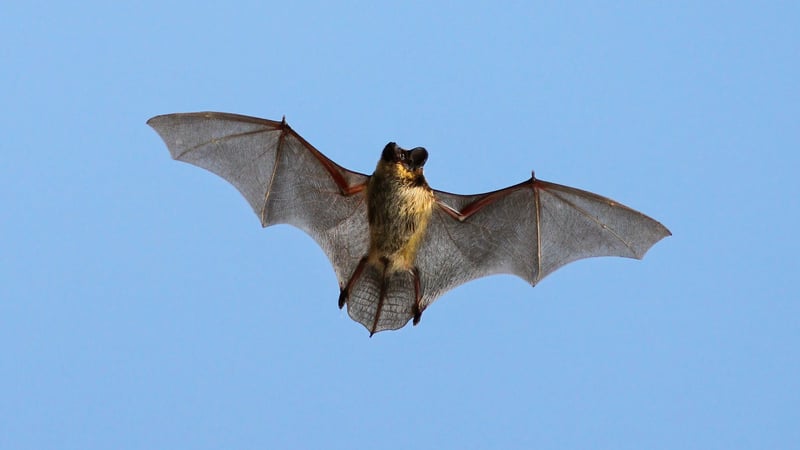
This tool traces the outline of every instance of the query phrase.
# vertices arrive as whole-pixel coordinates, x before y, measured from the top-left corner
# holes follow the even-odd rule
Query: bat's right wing
[[[423,296],[421,305],[423,309],[446,291],[470,280],[493,274],[504,273],[517,275],[533,285],[563,265],[579,259],[600,256],[619,256],[641,259],[649,248],[670,233],[663,225],[647,216],[607,198],[585,191],[532,178],[523,183],[493,192],[473,195],[460,195],[436,191],[437,204],[417,259]]]
[[[171,114],[153,117],[147,123],[157,131],[166,144],[173,158],[204,168],[220,176],[235,186],[247,200],[264,226],[282,223],[294,225],[309,234],[322,248],[334,267],[340,286],[344,286],[362,256],[367,252],[369,239],[364,188],[369,177],[341,167],[322,154],[289,127],[286,123],[227,113],[203,112],[199,113]]]

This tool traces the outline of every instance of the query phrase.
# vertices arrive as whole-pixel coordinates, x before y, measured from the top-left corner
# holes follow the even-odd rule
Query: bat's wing
[[[260,219],[263,226],[282,223],[294,225],[309,234],[322,248],[334,267],[340,285],[344,285],[368,247],[368,230],[364,189],[368,177],[341,167],[323,155],[289,127],[286,123],[227,113],[203,112],[195,113],[162,115],[151,118],[147,123],[157,131],[166,144],[173,158],[204,168],[220,176],[235,186],[247,200]]]
[[[460,195],[436,191],[437,204],[417,259],[423,296],[421,303],[423,309],[444,292],[470,280],[492,274],[505,273],[517,275],[533,285],[563,265],[579,259],[600,256],[620,256],[640,259],[651,246],[671,233],[657,221],[612,200],[589,192],[532,178],[527,181],[498,191],[473,195]]]

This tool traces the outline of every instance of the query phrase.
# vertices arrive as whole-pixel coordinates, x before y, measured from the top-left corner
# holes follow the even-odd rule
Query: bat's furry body
[[[163,138],[174,158],[203,167],[225,178],[243,194],[265,226],[280,223],[293,224],[313,236],[333,264],[340,287],[339,306],[347,305],[349,315],[373,333],[402,327],[410,320],[417,324],[424,309],[446,291],[475,278],[498,273],[515,274],[533,285],[561,266],[577,259],[598,256],[622,256],[640,259],[649,248],[670,233],[662,224],[614,201],[589,192],[536,179],[488,193],[460,195],[431,189],[421,171],[428,154],[423,148],[405,150],[392,143],[387,145],[371,177],[340,167],[308,143],[283,121],[279,122],[232,114],[208,112],[157,116],[147,121]]]
[[[370,243],[368,259],[371,264],[383,260],[389,260],[388,270],[392,271],[413,269],[415,257],[431,216],[435,200],[432,190],[424,179],[421,166],[412,170],[399,161],[387,161],[382,158],[378,163],[375,171],[368,182],[366,190]]]

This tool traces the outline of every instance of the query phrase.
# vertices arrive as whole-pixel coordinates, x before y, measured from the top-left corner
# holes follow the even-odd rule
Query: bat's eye
[[[410,157],[411,165],[416,168],[417,167],[422,167],[425,163],[428,157],[428,153],[425,148],[421,147],[417,147],[410,151]]]

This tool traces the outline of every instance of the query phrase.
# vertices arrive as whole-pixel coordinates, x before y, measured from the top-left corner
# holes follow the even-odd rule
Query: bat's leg
[[[347,283],[345,287],[340,290],[340,295],[338,301],[339,309],[342,309],[346,303],[350,293],[351,288],[355,282],[360,276],[362,272],[367,261],[367,256],[364,256],[359,262],[356,268]]]
[[[381,276],[381,281],[380,286],[378,303],[376,309],[373,325],[370,331],[370,337],[372,337],[376,331],[382,310],[386,295],[386,291],[387,283],[386,275],[387,269],[389,265],[389,259],[385,257],[381,257],[380,259],[383,264],[383,268]]]
[[[418,268],[414,267],[411,271],[414,279],[414,283],[415,301],[413,307],[413,325],[416,326],[420,321],[423,310],[421,307],[421,301],[422,299],[419,272]]]

